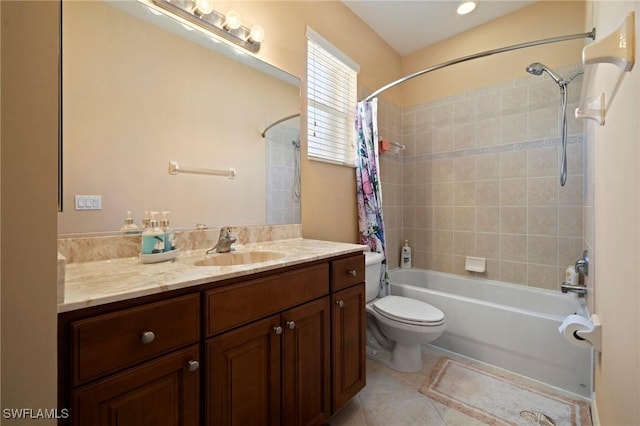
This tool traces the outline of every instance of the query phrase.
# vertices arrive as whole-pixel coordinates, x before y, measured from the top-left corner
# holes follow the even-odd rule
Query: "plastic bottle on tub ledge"
[[[408,244],[408,240],[405,240],[401,252],[400,267],[403,268],[411,268],[412,266],[412,257],[411,248]]]

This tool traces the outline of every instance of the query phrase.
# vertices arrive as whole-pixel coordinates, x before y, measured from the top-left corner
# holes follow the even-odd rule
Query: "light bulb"
[[[229,10],[225,16],[224,28],[228,30],[233,30],[238,29],[241,25],[241,18],[238,12],[237,12],[233,10]]]
[[[196,0],[195,3],[195,8],[198,13],[202,15],[206,15],[211,13],[214,9],[212,0]]]
[[[477,4],[476,1],[464,1],[458,6],[457,10],[457,14],[462,15],[467,14],[474,10],[475,9]]]
[[[249,40],[257,43],[261,43],[264,39],[265,37],[265,33],[263,28],[259,25],[253,25],[250,31]]]

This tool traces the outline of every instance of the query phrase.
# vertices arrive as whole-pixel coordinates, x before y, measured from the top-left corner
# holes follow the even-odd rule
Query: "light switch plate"
[[[101,195],[75,195],[75,210],[102,210],[102,202]]]

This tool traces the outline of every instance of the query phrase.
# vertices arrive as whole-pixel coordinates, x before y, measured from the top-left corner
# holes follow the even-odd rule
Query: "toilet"
[[[372,252],[365,252],[366,271],[365,275],[366,295],[367,331],[367,357],[375,360],[393,369],[403,372],[416,372],[422,370],[422,358],[421,345],[434,341],[445,331],[445,322],[444,313],[435,307],[424,302],[410,298],[391,295],[378,298],[381,269],[383,254]]]

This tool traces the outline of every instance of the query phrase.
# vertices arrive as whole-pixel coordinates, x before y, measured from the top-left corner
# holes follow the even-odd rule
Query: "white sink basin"
[[[196,261],[193,265],[200,266],[224,266],[241,265],[258,263],[281,259],[286,255],[282,253],[266,251],[256,251],[254,252],[242,252],[220,253],[213,254],[204,259]]]

